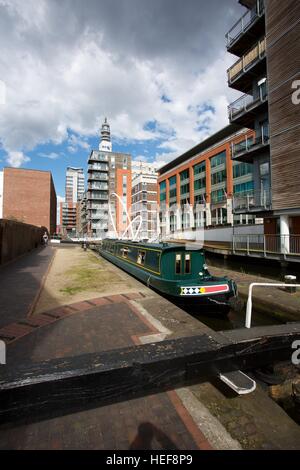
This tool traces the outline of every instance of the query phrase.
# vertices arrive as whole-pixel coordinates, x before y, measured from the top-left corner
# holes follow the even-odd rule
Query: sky
[[[240,95],[228,88],[226,69],[238,59],[226,52],[225,35],[245,10],[234,0],[0,0],[0,82],[2,93],[0,101],[0,168],[9,166],[48,170],[52,172],[58,199],[63,200],[65,189],[65,173],[67,165],[86,168],[90,149],[98,148],[100,127],[106,115],[111,126],[113,150],[130,153],[134,159],[155,162],[161,165],[171,160],[228,124],[227,105]]]

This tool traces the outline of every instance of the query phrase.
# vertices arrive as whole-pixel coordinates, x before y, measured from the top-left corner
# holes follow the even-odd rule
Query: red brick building
[[[14,219],[29,224],[46,227],[51,235],[56,232],[56,220],[57,208],[56,193],[51,173],[50,171],[45,171],[14,168],[4,168],[3,173],[3,219]]]

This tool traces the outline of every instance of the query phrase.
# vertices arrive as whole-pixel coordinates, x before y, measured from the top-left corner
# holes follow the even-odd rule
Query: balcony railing
[[[96,174],[92,172],[88,176],[88,180],[103,181],[108,181],[108,175],[105,173],[100,174]]]
[[[238,99],[229,105],[228,110],[229,120],[233,120],[239,116],[253,109],[260,104],[266,101],[268,95],[267,90],[267,86],[265,85],[259,88],[259,94],[255,99],[253,96],[246,94],[243,95]]]
[[[266,38],[261,39],[253,48],[240,59],[229,68],[227,72],[228,76],[228,82],[231,83],[240,75],[245,72],[253,65],[257,62],[261,60],[265,55],[266,49]]]
[[[264,4],[262,0],[250,10],[247,11],[234,25],[229,31],[226,35],[227,45],[227,49],[243,34],[250,28],[253,23],[264,14]]]
[[[104,230],[108,228],[107,225],[107,223],[101,224],[96,223],[92,223],[91,226],[92,229],[97,230]]]
[[[107,164],[103,164],[95,162],[96,163],[90,164],[88,166],[88,170],[103,171],[108,171],[108,166]]]
[[[90,189],[95,190],[108,190],[108,184],[106,183],[95,182],[93,183],[89,186]]]
[[[90,156],[89,160],[96,161],[104,162],[108,162],[108,160],[109,160],[107,155],[104,155],[97,152],[93,151],[91,155]]]
[[[248,152],[249,152],[255,149],[255,147],[260,147],[268,144],[269,142],[269,136],[267,132],[265,134],[259,135],[255,137],[247,137],[242,141],[236,144],[232,144],[232,158],[237,158]]]
[[[238,194],[234,195],[233,200],[233,211],[253,212],[256,210],[270,210],[272,205],[271,189],[267,189],[269,190],[257,191],[258,192],[252,191]]]
[[[234,235],[233,240],[233,249],[234,253],[241,252],[245,252],[249,254],[254,253],[260,253],[264,256],[267,257],[271,255],[296,255],[300,256],[300,235],[274,235],[252,234],[250,235]]]
[[[108,198],[108,193],[103,193],[105,194],[101,193],[97,194],[93,193],[88,193],[87,197],[89,201],[90,200],[108,200],[109,196]]]

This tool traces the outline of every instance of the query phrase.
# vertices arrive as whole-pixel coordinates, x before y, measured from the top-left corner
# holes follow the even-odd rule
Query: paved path
[[[193,387],[153,395],[98,408],[88,409],[63,416],[54,416],[43,421],[24,424],[16,423],[9,426],[0,426],[0,449],[159,449],[170,450],[211,449],[239,449],[238,439],[244,448],[259,449],[267,448],[278,449],[287,448],[300,449],[300,432],[297,426],[260,387],[250,396],[227,398],[211,384],[200,384]],[[28,311],[39,289],[41,280],[51,262],[54,250],[49,248],[30,254],[0,270],[0,300],[2,324],[0,328],[0,338],[5,339],[7,344],[7,367],[19,366],[24,362],[38,362],[54,358],[73,356],[91,352],[99,352],[131,345],[200,333],[209,328],[152,291],[136,281],[136,291],[132,292],[132,278],[118,270],[123,277],[130,280],[127,286],[129,291],[116,292],[54,308],[26,317]]]
[[[49,247],[37,249],[21,257],[5,266],[0,267],[0,327],[1,327],[24,318],[30,311],[42,285],[43,279],[53,258],[55,250],[49,246]]]
[[[56,416],[41,422],[11,426],[7,429],[0,426],[0,449],[123,449],[208,450],[212,447],[174,390],[98,408],[78,412],[60,417]],[[23,325],[24,330],[23,335],[10,343],[7,350],[7,367],[13,367],[25,362],[39,362],[47,359],[79,355],[84,353],[105,351],[141,343],[146,336],[148,340],[154,339],[159,332],[136,306],[135,301],[144,298],[144,293],[133,293],[99,298],[62,307],[28,318],[27,326]]]

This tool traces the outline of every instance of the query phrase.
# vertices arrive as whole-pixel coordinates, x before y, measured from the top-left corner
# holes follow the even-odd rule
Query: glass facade
[[[193,167],[194,169],[194,176],[199,174],[207,172],[206,171],[206,162],[205,161],[198,164]]]
[[[216,155],[210,159],[211,164],[211,168],[214,168],[223,164],[226,164],[226,151],[224,151]]]

